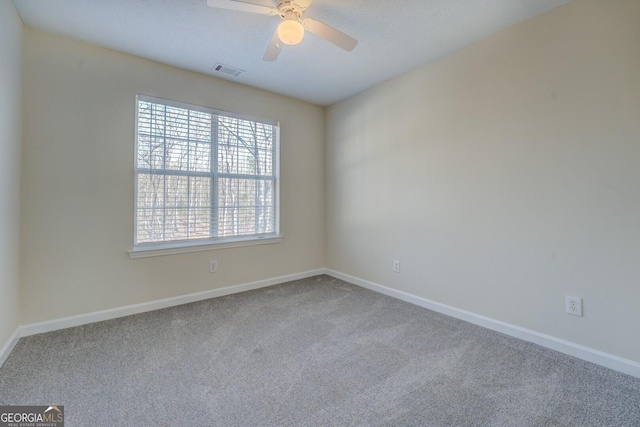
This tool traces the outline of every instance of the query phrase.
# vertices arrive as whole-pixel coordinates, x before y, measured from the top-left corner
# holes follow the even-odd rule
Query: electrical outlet
[[[214,273],[217,272],[217,260],[211,260],[209,264],[209,271],[210,273]]]
[[[396,273],[400,273],[400,261],[398,260],[394,260],[393,263],[393,271]]]
[[[577,316],[582,316],[582,298],[570,296],[566,296],[566,313]]]

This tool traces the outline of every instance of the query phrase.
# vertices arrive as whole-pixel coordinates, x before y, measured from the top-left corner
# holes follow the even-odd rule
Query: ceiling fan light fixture
[[[302,24],[294,18],[283,20],[279,25],[277,29],[278,36],[281,42],[288,45],[294,45],[299,44],[302,40],[304,36],[304,28]]]

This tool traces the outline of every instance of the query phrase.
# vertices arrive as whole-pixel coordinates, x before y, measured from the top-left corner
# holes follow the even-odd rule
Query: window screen
[[[279,130],[277,123],[242,116],[202,107],[138,95],[137,102],[135,175],[136,179],[135,222],[135,245],[186,241],[229,240],[251,237],[275,236],[278,232],[277,161]]]

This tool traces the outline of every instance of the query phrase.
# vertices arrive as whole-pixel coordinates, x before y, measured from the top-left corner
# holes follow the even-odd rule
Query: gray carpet
[[[25,405],[65,405],[66,426],[476,426],[640,426],[640,380],[354,286],[326,275],[253,291],[99,323],[22,338],[0,370],[0,404]]]

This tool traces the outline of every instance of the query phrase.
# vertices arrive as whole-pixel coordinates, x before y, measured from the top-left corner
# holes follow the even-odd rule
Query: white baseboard
[[[402,291],[394,289],[336,271],[327,268],[326,274],[345,281],[388,296],[398,299],[477,325],[557,351],[590,362],[636,377],[640,378],[640,363],[574,343],[504,322],[463,310],[433,301]]]
[[[326,274],[373,291],[395,298],[511,336],[530,342],[636,377],[640,378],[640,363],[554,337],[433,301],[411,294],[329,269],[317,269],[273,278],[154,301],[122,307],[20,326],[11,336],[0,350],[0,368],[22,335],[27,336],[126,316],[213,298],[270,286],[295,280]]]
[[[27,336],[112,319],[151,311],[213,298],[270,286],[291,281],[298,280],[326,273],[326,269],[317,269],[263,280],[216,289],[159,300],[78,315],[48,321],[29,324],[21,326],[19,336]]]
[[[19,326],[0,349],[0,368],[2,366],[17,343],[20,337],[20,329]]]

